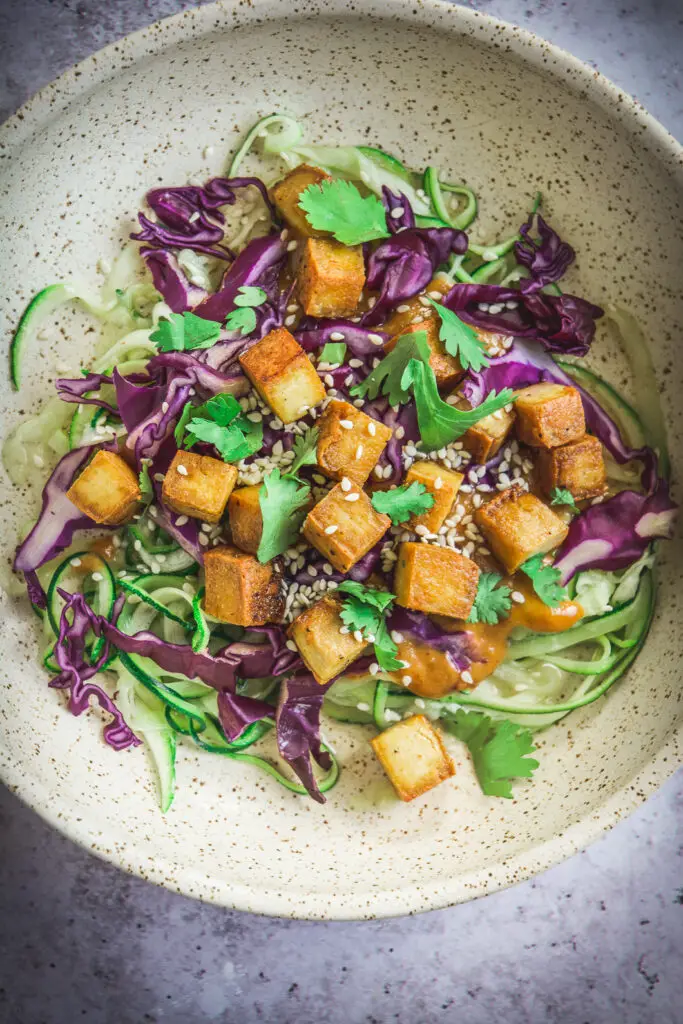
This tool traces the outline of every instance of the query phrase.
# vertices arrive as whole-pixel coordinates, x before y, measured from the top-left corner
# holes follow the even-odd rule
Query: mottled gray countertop
[[[304,923],[253,917],[195,903],[119,873],[62,838],[6,792],[0,794],[0,1024],[121,1024],[267,1021],[283,1024],[465,1021],[469,1024],[558,1022],[573,1024],[682,1024],[680,978],[683,949],[683,773],[679,773],[637,812],[589,850],[526,884],[466,905],[413,918],[369,923]],[[678,137],[683,137],[683,5],[680,0],[478,0],[469,5],[521,24],[576,53],[633,93]],[[0,42],[0,115],[9,114],[37,88],[94,50],[147,23],[192,5],[181,0],[2,0]]]

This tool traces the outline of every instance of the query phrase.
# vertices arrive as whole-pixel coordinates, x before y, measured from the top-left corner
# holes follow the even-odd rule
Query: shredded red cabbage
[[[176,313],[181,313],[192,309],[206,299],[208,294],[206,290],[191,283],[189,279],[180,266],[176,256],[168,250],[143,247],[140,253],[150,272],[155,287],[171,310]]]
[[[397,631],[406,638],[412,638],[418,642],[445,653],[449,661],[458,672],[466,670],[472,662],[479,660],[473,647],[472,634],[466,630],[450,633],[440,628],[425,614],[395,606],[389,617],[388,626],[391,631]]]
[[[320,715],[324,694],[331,684],[319,685],[310,674],[300,674],[285,680],[281,685],[276,714],[276,732],[279,753],[297,775],[313,799],[322,804],[326,801],[319,789],[313,770],[313,759],[326,771],[331,767],[331,757],[322,747],[320,728]]]
[[[55,386],[60,398],[67,403],[76,403],[82,405],[93,405],[101,407],[113,415],[117,415],[117,409],[100,397],[88,393],[97,391],[105,384],[112,384],[112,377],[106,374],[90,373],[84,377],[72,378],[60,378],[55,381]]]
[[[538,213],[536,219],[539,241],[535,241],[531,236],[534,218],[533,212],[526,223],[520,227],[521,240],[515,243],[514,251],[517,262],[528,270],[530,276],[520,280],[520,289],[523,294],[529,294],[561,279],[575,259],[575,251],[569,244],[561,240],[559,236]]]
[[[353,355],[361,358],[383,354],[383,345],[390,337],[381,331],[368,328],[344,319],[318,319],[306,316],[298,325],[295,336],[300,345],[308,352],[320,349],[328,342],[342,340]],[[332,334],[343,335],[343,339],[336,337],[331,339]]]

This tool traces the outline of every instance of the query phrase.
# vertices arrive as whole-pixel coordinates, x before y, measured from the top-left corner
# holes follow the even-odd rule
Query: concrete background
[[[589,850],[524,885],[463,906],[414,918],[372,923],[308,923],[259,918],[201,905],[128,877],[98,861],[51,830],[6,792],[0,795],[0,1024],[148,1024],[179,1024],[275,1022],[279,1024],[421,1024],[434,1021],[521,1024],[682,1024],[680,972],[683,949],[683,772],[679,774],[634,815]],[[576,53],[634,94],[678,137],[683,137],[682,0],[475,0],[469,5],[521,24]],[[0,0],[0,115],[6,116],[43,84],[96,49],[137,28],[192,5],[181,0]]]

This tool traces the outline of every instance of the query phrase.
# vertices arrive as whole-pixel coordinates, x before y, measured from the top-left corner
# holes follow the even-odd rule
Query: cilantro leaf
[[[347,347],[345,343],[341,342],[334,343],[329,341],[324,346],[320,353],[319,359],[319,363],[326,363],[331,365],[342,364],[346,358]]]
[[[507,616],[511,607],[511,588],[506,585],[497,586],[502,577],[497,573],[482,573],[479,578],[477,594],[469,617],[467,621],[473,623],[483,622],[487,624],[494,625],[502,618]]]
[[[385,671],[398,671],[403,665],[396,657],[398,649],[387,628],[386,620],[395,599],[394,595],[354,581],[346,580],[339,585],[337,592],[344,595],[340,617],[352,632],[360,631],[364,638],[373,643],[375,656],[380,667]]]
[[[149,467],[147,463],[143,461],[139,476],[139,485],[143,501],[149,501],[154,497],[154,492],[149,473]]]
[[[220,323],[204,319],[190,312],[179,313],[171,313],[168,318],[160,318],[155,331],[150,336],[150,340],[156,343],[160,351],[164,352],[173,351],[190,351],[195,349],[212,347],[218,339],[221,329]]]
[[[552,608],[557,607],[567,596],[566,589],[559,584],[561,572],[553,566],[543,564],[543,554],[534,555],[519,567],[531,579],[535,593],[545,604]]]
[[[409,485],[402,485],[386,491],[375,491],[372,496],[371,502],[376,511],[389,515],[394,525],[399,525],[407,521],[414,514],[418,515],[432,508],[435,500],[432,494],[427,491],[424,484],[415,481]]]
[[[288,471],[288,475],[295,476],[301,467],[308,465],[314,465],[317,461],[317,446],[319,431],[317,427],[309,427],[304,435],[299,435],[295,438],[293,447],[294,455],[294,459]]]
[[[440,320],[439,336],[449,354],[457,358],[464,370],[470,369],[478,371],[489,365],[489,360],[485,353],[485,347],[472,327],[461,320],[453,311],[434,300],[428,299],[438,313]]]
[[[263,524],[262,534],[257,553],[258,559],[262,564],[281,554],[295,543],[306,515],[306,508],[310,494],[310,487],[289,476],[281,476],[279,468],[275,468],[264,479],[259,492],[259,500]]]
[[[266,301],[268,296],[264,289],[256,286],[239,286],[238,293],[234,300],[234,305],[238,307],[257,307],[261,305]]]
[[[262,423],[252,423],[244,414],[238,401],[231,395],[217,395],[203,405],[189,408],[195,416],[183,425],[186,432],[185,443],[186,448],[192,447],[197,441],[203,441],[214,445],[225,462],[234,462],[253,454],[260,449],[263,443],[263,430]],[[185,416],[186,406],[181,417]]]
[[[228,331],[240,331],[243,337],[255,331],[257,320],[256,315],[253,308],[249,307],[243,307],[235,309],[229,313],[226,319],[225,326]]]
[[[381,393],[388,397],[390,405],[395,406],[407,403],[410,398],[409,387],[402,384],[406,370],[412,361],[421,361],[428,364],[431,352],[428,345],[426,332],[420,331],[400,336],[394,347],[371,372],[365,380],[350,389],[351,396],[368,397],[373,401]]]
[[[355,184],[345,180],[326,180],[308,187],[300,194],[298,206],[303,210],[310,225],[317,230],[330,232],[340,243],[351,246],[389,236],[386,220],[386,213],[382,202],[374,195],[362,196]]]
[[[174,429],[174,439],[178,448],[182,446],[186,426],[189,420],[197,408],[190,400],[185,405]]]
[[[553,488],[551,505],[565,505],[571,508],[574,512],[579,513],[580,511],[570,490],[557,487]]]
[[[488,796],[512,798],[511,779],[530,778],[539,765],[539,761],[527,756],[536,750],[530,730],[523,728],[508,720],[495,721],[485,714],[461,709],[454,714],[443,719],[445,727],[467,745],[481,789]]]
[[[423,450],[430,452],[446,446],[461,436],[479,421],[514,401],[512,389],[506,388],[497,394],[493,390],[480,405],[470,410],[460,410],[444,402],[439,394],[434,372],[427,362],[411,358],[401,378],[401,386],[405,391],[412,386],[416,405],[418,422]]]

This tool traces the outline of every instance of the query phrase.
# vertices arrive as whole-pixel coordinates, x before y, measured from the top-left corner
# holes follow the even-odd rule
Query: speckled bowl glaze
[[[580,253],[570,286],[595,301],[622,303],[640,318],[653,349],[678,477],[683,455],[682,366],[673,356],[683,329],[681,201],[683,193],[681,149],[639,105],[585,65],[525,31],[446,3],[259,0],[198,8],[145,30],[97,54],[44,90],[2,129],[3,239],[0,265],[6,337],[32,292],[78,271],[96,281],[96,260],[114,256],[148,187],[221,172],[240,132],[274,108],[302,117],[311,138],[381,145],[417,167],[433,163],[476,188],[482,204],[475,240],[485,240],[517,226],[532,194],[542,189],[550,219]],[[95,711],[80,719],[71,718],[39,668],[40,641],[27,603],[5,599],[2,609],[0,764],[9,787],[69,837],[124,869],[195,897],[250,911],[308,918],[358,918],[414,912],[462,901],[523,879],[588,844],[651,793],[681,762],[680,538],[664,553],[658,614],[644,653],[608,697],[540,735],[540,768],[532,785],[517,785],[514,801],[491,801],[480,794],[463,748],[454,747],[457,778],[409,805],[398,802],[369,751],[367,731],[342,725],[329,730],[345,771],[325,807],[287,793],[252,768],[181,748],[176,803],[165,818],[157,810],[154,783],[142,748],[118,754],[104,746]],[[57,359],[87,353],[92,335],[73,331],[32,362],[26,388],[17,396],[2,382],[3,433],[46,395]],[[4,478],[0,492],[3,558],[8,558],[28,505]],[[632,382],[605,325],[592,357],[599,370],[628,391]]]

